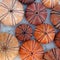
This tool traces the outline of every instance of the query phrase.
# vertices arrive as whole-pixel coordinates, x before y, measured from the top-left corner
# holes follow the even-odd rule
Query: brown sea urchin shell
[[[31,4],[27,7],[26,11],[25,15],[26,13],[26,17],[27,21],[31,23],[32,24],[37,25],[43,23],[46,19],[47,15],[47,11],[45,7],[40,3],[36,3],[38,2],[34,3],[36,2],[33,3]]]
[[[53,49],[49,51],[44,54],[44,60],[60,60],[60,49],[56,48]]]
[[[0,2],[0,20],[4,25],[8,25],[11,26],[15,25],[22,21],[24,15],[24,11],[23,6],[21,3],[16,0],[2,0],[4,1]]]
[[[22,24],[18,26],[15,31],[15,34],[18,40],[23,41],[31,39],[32,35],[32,28],[27,24]]]
[[[14,59],[18,54],[19,47],[17,46],[19,46],[18,41],[13,35],[6,33],[0,33],[0,60],[14,60]]]
[[[37,41],[33,40],[29,40],[29,41],[24,42],[20,48],[19,52],[20,54],[20,58],[23,60],[42,60],[43,55],[43,51],[44,52],[42,47]]]
[[[43,5],[48,8],[52,8],[56,6],[58,4],[59,0],[42,0]]]
[[[30,4],[36,0],[18,0],[21,2],[25,4]]]
[[[55,37],[55,40],[54,40],[57,47],[60,48],[60,32],[58,32]]]
[[[53,27],[49,24],[41,24],[37,26],[36,27],[34,34],[35,37],[37,41],[39,41],[41,43],[45,44],[50,42],[53,41],[55,35],[55,31]]]

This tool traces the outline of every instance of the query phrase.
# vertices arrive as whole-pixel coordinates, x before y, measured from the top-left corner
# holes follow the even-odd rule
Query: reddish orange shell
[[[33,3],[29,5],[28,6],[26,10],[26,18],[28,22],[34,25],[38,25],[42,23],[46,20],[47,16],[47,11],[45,7],[40,3],[36,3],[38,2],[34,3],[36,2]]]
[[[58,4],[59,0],[42,0],[42,4],[43,3],[45,7],[49,8],[53,8],[54,7]]]
[[[42,60],[43,54],[43,49],[41,45],[36,41],[32,40],[24,42],[20,48],[19,52],[20,54],[20,58],[23,60]]]
[[[55,6],[51,12],[51,21],[52,23],[56,28],[60,30],[60,5],[59,3],[56,7]]]
[[[51,15],[51,21],[55,28],[59,29],[60,31],[60,14],[57,12],[53,12]]]
[[[2,0],[4,1],[0,2],[0,20],[4,25],[8,25],[11,26],[15,25],[22,21],[24,15],[24,11],[23,6],[21,3],[16,0]]]
[[[37,40],[41,43],[45,44],[50,42],[53,41],[55,35],[55,31],[53,27],[51,25],[47,24],[40,24],[42,25],[38,25],[35,30],[34,35],[36,39]]]
[[[32,28],[27,24],[22,24],[18,26],[15,31],[16,38],[21,41],[23,41],[31,39],[32,35]]]
[[[53,49],[49,51],[44,54],[44,60],[60,60],[60,49],[56,48]]]
[[[55,40],[54,40],[57,47],[60,48],[60,32],[58,32],[55,37]]]

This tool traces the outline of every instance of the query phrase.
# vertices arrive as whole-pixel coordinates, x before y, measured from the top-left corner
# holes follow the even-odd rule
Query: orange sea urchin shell
[[[49,8],[53,8],[54,7],[58,4],[59,0],[42,0],[42,4],[43,3],[45,7]]]
[[[29,41],[24,42],[20,48],[19,52],[20,54],[20,58],[23,60],[42,60],[43,54],[43,49],[41,45],[36,41],[31,40]]]
[[[41,43],[45,44],[50,42],[53,41],[55,35],[55,31],[53,27],[49,24],[40,24],[42,25],[38,25],[35,30],[34,35],[36,39],[37,40]]]
[[[59,0],[59,4],[55,7],[52,9],[51,14],[51,21],[54,26],[55,27],[60,30],[60,2]]]

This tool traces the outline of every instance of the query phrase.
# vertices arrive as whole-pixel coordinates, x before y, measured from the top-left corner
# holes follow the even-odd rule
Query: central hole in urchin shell
[[[12,8],[9,12],[13,12]]]
[[[26,34],[25,30],[23,33],[22,31],[22,34]]]
[[[47,32],[44,33],[47,34]]]
[[[33,52],[31,52],[31,55],[33,55]]]
[[[7,51],[8,48],[6,46],[2,46],[2,51]]]
[[[35,14],[38,14],[38,11],[36,11]]]

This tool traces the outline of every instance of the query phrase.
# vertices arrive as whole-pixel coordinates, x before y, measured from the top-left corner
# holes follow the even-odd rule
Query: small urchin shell
[[[30,26],[27,24],[21,24],[18,26],[17,27],[15,31],[16,38],[21,41],[25,41],[31,39],[33,31],[32,30],[31,26]]]

